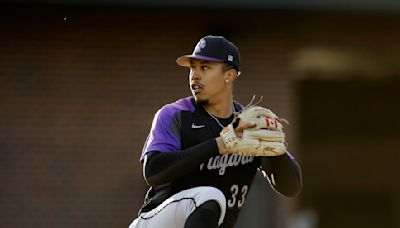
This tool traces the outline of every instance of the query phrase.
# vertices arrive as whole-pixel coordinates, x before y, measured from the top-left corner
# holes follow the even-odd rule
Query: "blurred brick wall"
[[[400,96],[400,78],[392,78],[387,80],[375,81],[348,80],[331,82],[314,80],[307,80],[300,84],[302,98],[300,102],[303,109],[299,112],[303,119],[300,137],[303,166],[308,167],[303,170],[305,187],[302,195],[303,207],[312,208],[318,212],[320,219],[320,227],[326,228],[343,227],[357,227],[372,228],[376,227],[395,228],[400,227],[399,219],[400,209],[399,199],[400,187],[398,177],[400,157],[398,151],[400,144],[400,107],[396,104]],[[313,109],[313,112],[305,111]]]
[[[290,120],[296,120],[296,96],[290,70],[293,52],[297,49],[311,44],[353,46],[379,48],[394,49],[400,34],[371,34],[369,26],[364,24],[364,17],[338,14],[302,13],[277,11],[247,10],[240,11],[199,9],[155,9],[67,7],[25,8],[13,7],[1,9],[0,67],[0,175],[2,183],[0,190],[0,218],[4,227],[126,227],[139,210],[146,188],[138,161],[143,143],[149,130],[154,113],[163,104],[190,95],[187,83],[187,70],[177,67],[174,62],[177,56],[191,52],[194,44],[205,34],[222,34],[228,37],[241,48],[243,73],[237,83],[235,98],[242,103],[248,102],[253,94],[264,95],[263,104]],[[263,202],[283,202],[282,206],[272,211],[268,223],[273,227],[286,227],[288,221],[270,218],[282,212],[288,213],[291,203],[274,194]],[[295,135],[298,124],[292,121],[288,134],[294,152],[297,144]],[[376,16],[390,30],[394,25],[390,20]],[[337,28],[337,19],[343,24],[352,21],[347,27]],[[381,24],[374,24],[374,31],[385,31]],[[372,35],[375,39],[364,39],[366,35]]]

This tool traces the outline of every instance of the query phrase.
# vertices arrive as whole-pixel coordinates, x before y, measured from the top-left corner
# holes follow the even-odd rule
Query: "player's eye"
[[[201,66],[201,69],[203,70],[207,70],[211,67],[207,66]]]

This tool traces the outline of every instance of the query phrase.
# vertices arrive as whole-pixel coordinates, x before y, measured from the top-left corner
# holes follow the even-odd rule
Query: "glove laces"
[[[243,109],[238,112],[234,112],[234,120],[231,122],[235,123],[238,118],[238,115],[247,109],[248,109],[252,107],[256,106],[262,102],[263,98],[263,96],[261,95],[257,102],[253,103],[256,98],[256,96],[254,93],[253,96],[251,100]],[[289,121],[283,118],[278,118],[279,121],[284,123],[288,125],[289,125]]]

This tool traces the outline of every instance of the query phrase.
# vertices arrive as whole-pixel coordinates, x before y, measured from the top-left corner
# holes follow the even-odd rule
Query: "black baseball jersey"
[[[260,166],[260,157],[246,156],[242,156],[235,154],[231,154],[221,155],[217,153],[196,167],[181,178],[160,186],[152,186],[147,195],[142,211],[148,211],[155,207],[168,197],[180,191],[194,187],[201,186],[212,186],[221,190],[225,196],[227,201],[227,210],[224,222],[221,227],[233,227],[242,206],[249,191],[258,167]],[[218,136],[222,128],[215,119],[208,114],[202,106],[196,103],[193,97],[189,97],[178,100],[174,103],[166,105],[158,111],[154,119],[151,131],[144,146],[141,160],[147,152],[155,151],[163,153],[174,152],[194,146]],[[233,115],[231,118],[219,120],[225,127],[233,120]],[[234,102],[235,110],[237,111],[241,110],[242,106]]]

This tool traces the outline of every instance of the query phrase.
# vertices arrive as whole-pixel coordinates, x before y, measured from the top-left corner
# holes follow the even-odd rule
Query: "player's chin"
[[[192,90],[191,92],[196,101],[199,101],[197,100],[202,99],[202,97],[201,93],[197,92]]]
[[[197,94],[193,93],[193,95],[195,99],[196,102],[203,105],[208,104],[209,100],[208,98],[199,94]]]

